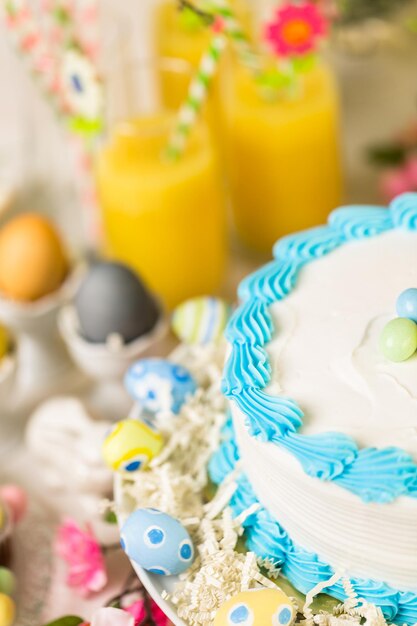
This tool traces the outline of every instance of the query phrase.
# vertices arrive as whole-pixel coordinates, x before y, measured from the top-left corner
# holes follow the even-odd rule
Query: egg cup
[[[114,420],[119,420],[127,415],[131,407],[131,399],[123,385],[123,376],[130,365],[139,358],[156,353],[159,345],[167,334],[168,324],[161,308],[157,322],[151,331],[126,344],[118,334],[110,335],[106,343],[93,343],[88,341],[81,335],[77,313],[74,306],[68,305],[61,310],[58,317],[58,325],[62,336],[70,354],[79,369],[93,381],[88,400],[89,404],[98,410],[103,418]]]
[[[15,335],[17,339],[17,359],[16,378],[13,391],[14,407],[17,411],[26,411],[51,393],[55,393],[76,388],[81,384],[81,380],[69,357],[57,328],[57,316],[59,308],[72,297],[75,292],[79,282],[81,270],[77,267],[67,278],[58,290],[34,302],[20,302],[9,299],[0,293],[0,319]]]

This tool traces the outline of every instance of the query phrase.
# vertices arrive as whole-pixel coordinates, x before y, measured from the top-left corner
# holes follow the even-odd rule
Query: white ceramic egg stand
[[[26,303],[14,301],[0,295],[0,319],[13,333],[16,338],[17,354],[17,363],[14,383],[7,393],[8,403],[17,420],[28,413],[36,404],[50,395],[79,388],[82,384],[82,380],[72,363],[57,329],[57,315],[59,310],[73,295],[78,285],[81,270],[75,269],[60,288],[53,293],[34,302]]]
[[[74,306],[70,305],[62,309],[58,318],[58,323],[61,334],[74,361],[79,368],[91,381],[85,400],[92,409],[99,414],[102,419],[117,421],[126,417],[130,411],[132,400],[125,389],[123,382],[123,378],[130,365],[138,359],[150,355],[155,356],[158,351],[158,347],[163,340],[167,332],[167,322],[162,313],[154,328],[148,333],[125,345],[118,334],[110,336],[105,344],[95,344],[84,339],[80,333],[78,320]]]

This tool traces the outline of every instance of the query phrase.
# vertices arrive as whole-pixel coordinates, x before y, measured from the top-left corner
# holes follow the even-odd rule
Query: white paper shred
[[[122,488],[123,496],[118,504],[117,514],[123,518],[138,507],[154,507],[180,519],[189,531],[195,545],[197,556],[192,566],[179,577],[179,581],[172,593],[164,592],[163,597],[172,603],[179,616],[190,626],[210,626],[219,607],[237,593],[258,587],[276,588],[275,579],[279,577],[280,569],[271,559],[256,559],[255,553],[238,551],[238,542],[243,533],[242,525],[247,517],[255,512],[260,505],[255,504],[234,519],[228,504],[236,488],[236,480],[242,470],[239,464],[213,497],[207,496],[208,481],[207,465],[212,455],[219,447],[221,430],[226,418],[226,402],[220,391],[221,373],[225,357],[225,345],[216,346],[180,346],[170,355],[170,359],[188,368],[200,386],[196,394],[185,403],[178,415],[166,414],[159,417],[157,426],[164,436],[166,443],[162,452],[150,465],[149,469],[125,480]],[[332,613],[322,612],[314,614],[311,608],[312,601],[322,587],[313,590],[308,596],[303,617],[298,622],[307,626],[387,626],[380,609],[366,603],[357,597],[350,582],[344,579],[343,584],[348,598],[346,602],[337,606]],[[261,569],[268,574],[268,578],[263,575]],[[297,609],[296,600],[291,598]]]

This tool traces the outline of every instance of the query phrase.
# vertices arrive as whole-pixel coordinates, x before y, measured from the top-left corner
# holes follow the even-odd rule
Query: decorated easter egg
[[[185,343],[201,345],[219,341],[223,335],[231,310],[230,304],[221,299],[207,296],[190,299],[178,306],[174,312],[172,319],[172,328],[178,338]]]
[[[407,318],[417,323],[417,288],[409,288],[401,293],[398,298],[396,303],[396,307],[399,317],[403,318]]]
[[[107,465],[114,470],[122,472],[134,472],[143,469],[153,458],[159,454],[163,446],[163,439],[160,434],[139,420],[127,419],[117,423],[104,442],[102,450],[104,459]]]
[[[125,380],[125,385],[128,392],[144,411],[154,414],[170,411],[177,414],[189,395],[193,394],[197,387],[195,380],[187,369],[179,365],[163,359],[154,358],[140,360],[133,364],[126,373]]]
[[[384,356],[391,361],[398,362],[404,361],[411,357],[415,352],[417,348],[417,324],[412,320],[404,318],[395,318],[386,324],[380,336],[380,349]]]
[[[190,536],[180,521],[160,511],[150,508],[143,508],[137,510],[129,516],[121,531],[121,544],[127,555],[136,563],[144,569],[152,573],[162,575],[177,575],[185,571],[192,563],[194,559],[194,548]]]
[[[8,568],[4,567],[0,567],[0,593],[8,596],[12,596],[16,588],[16,579],[14,575]]]
[[[54,226],[45,218],[37,214],[27,213],[10,220],[0,231],[0,291],[9,298],[21,301],[34,301],[56,290],[63,282],[68,272],[69,262],[62,242]]]
[[[0,626],[11,626],[14,622],[16,611],[15,605],[12,599],[7,595],[0,593]]]
[[[19,523],[24,518],[27,508],[27,496],[25,490],[14,484],[5,484],[0,487],[0,498],[6,505],[14,523]]]
[[[0,323],[0,360],[5,357],[9,349],[9,336],[7,331]]]
[[[100,262],[92,265],[81,284],[75,299],[75,306],[78,316],[82,336],[88,341],[95,343],[105,343],[108,337],[113,334],[118,334],[126,344],[148,333],[154,328],[159,316],[159,311],[155,301],[139,277],[128,267],[120,263],[108,262]]]
[[[239,593],[223,604],[217,612],[214,621],[214,626],[289,626],[294,620],[296,613],[290,599],[284,592],[279,589],[261,588]]]

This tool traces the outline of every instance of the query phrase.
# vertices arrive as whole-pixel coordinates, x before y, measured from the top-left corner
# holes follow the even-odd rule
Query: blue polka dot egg
[[[150,508],[141,508],[131,514],[123,526],[121,532],[121,546],[131,560],[149,572],[160,575],[178,575],[190,567],[194,560],[194,547],[188,532],[178,520],[158,510]]]
[[[144,411],[153,414],[171,411],[177,415],[186,399],[196,391],[197,387],[195,380],[187,369],[179,365],[163,359],[154,358],[140,360],[133,364],[126,373],[125,384],[127,391]]]
[[[284,592],[277,588],[276,589],[262,588],[239,593],[222,605],[216,614],[213,626],[288,626],[293,623],[296,615],[296,611],[290,599]]]

